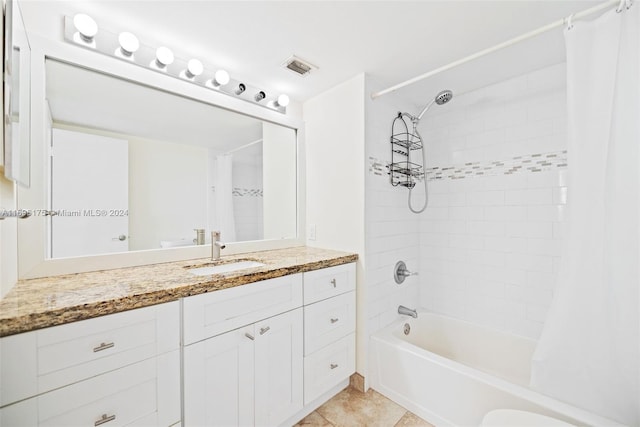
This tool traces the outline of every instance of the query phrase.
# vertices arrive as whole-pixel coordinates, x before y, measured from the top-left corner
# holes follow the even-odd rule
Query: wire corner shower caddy
[[[399,112],[393,122],[390,140],[391,150],[391,162],[388,167],[389,169],[390,181],[393,186],[400,186],[412,189],[416,184],[417,180],[424,177],[424,172],[423,165],[415,163],[411,161],[411,151],[423,149],[423,143],[422,139],[418,133],[414,131],[409,131],[409,127],[404,117],[406,114]]]

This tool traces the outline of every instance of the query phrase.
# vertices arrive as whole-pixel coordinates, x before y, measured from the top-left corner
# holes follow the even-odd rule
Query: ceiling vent
[[[311,73],[312,70],[317,70],[318,68],[310,63],[294,55],[289,58],[282,64],[284,67],[300,76],[304,77]]]

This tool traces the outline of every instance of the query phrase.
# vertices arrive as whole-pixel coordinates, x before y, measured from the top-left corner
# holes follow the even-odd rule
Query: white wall
[[[565,179],[566,161],[566,106],[564,64],[541,70],[454,98],[449,104],[439,107],[435,106],[428,112],[420,126],[430,157],[431,176],[429,209],[420,216],[421,272],[420,304],[431,310],[533,338],[538,338],[552,298],[560,252],[562,220],[567,191]]]
[[[306,166],[307,228],[315,228],[315,240],[307,231],[307,245],[357,253],[359,257],[357,265],[357,370],[365,376],[366,354],[362,351],[365,347],[366,293],[364,278],[365,254],[364,246],[365,232],[364,212],[365,208],[365,75],[361,74],[307,101],[303,107],[303,114],[306,125]]]

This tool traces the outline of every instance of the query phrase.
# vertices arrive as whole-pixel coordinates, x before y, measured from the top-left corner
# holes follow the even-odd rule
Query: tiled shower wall
[[[433,311],[534,338],[539,336],[551,302],[560,258],[564,209],[567,195],[566,174],[566,104],[564,64],[547,68],[469,93],[455,96],[449,104],[430,110],[419,128],[427,144],[430,199],[429,208],[420,217],[420,305]]]
[[[373,101],[367,96],[366,111],[366,155],[368,159],[365,187],[366,279],[366,313],[368,333],[373,334],[397,318],[397,308],[400,304],[410,307],[416,306],[419,296],[420,286],[419,277],[410,277],[401,285],[396,284],[393,278],[393,272],[396,262],[404,260],[410,270],[418,271],[420,259],[420,218],[407,209],[407,190],[391,187],[383,164],[390,161],[389,133],[392,120],[401,109],[410,110],[415,108],[405,105],[394,93]],[[380,90],[382,85],[376,86],[371,77],[367,76],[366,94]]]

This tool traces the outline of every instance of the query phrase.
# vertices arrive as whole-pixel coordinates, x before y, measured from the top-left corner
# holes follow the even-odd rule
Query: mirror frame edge
[[[285,115],[220,93],[113,58],[75,46],[61,40],[54,40],[31,34],[30,38],[31,50],[31,87],[30,96],[31,134],[31,188],[18,188],[18,204],[21,209],[41,209],[48,204],[48,179],[45,173],[46,167],[45,103],[46,91],[45,59],[51,58],[77,66],[94,70],[216,106],[224,109],[296,130],[297,147],[296,182],[296,237],[288,239],[269,240],[228,243],[224,256],[255,251],[304,246],[306,241],[305,235],[306,201],[304,123],[302,119]],[[47,231],[48,216],[34,216],[18,222],[18,278],[24,279],[135,266],[208,257],[210,253],[210,245],[168,249],[158,249],[70,258],[46,259]]]

